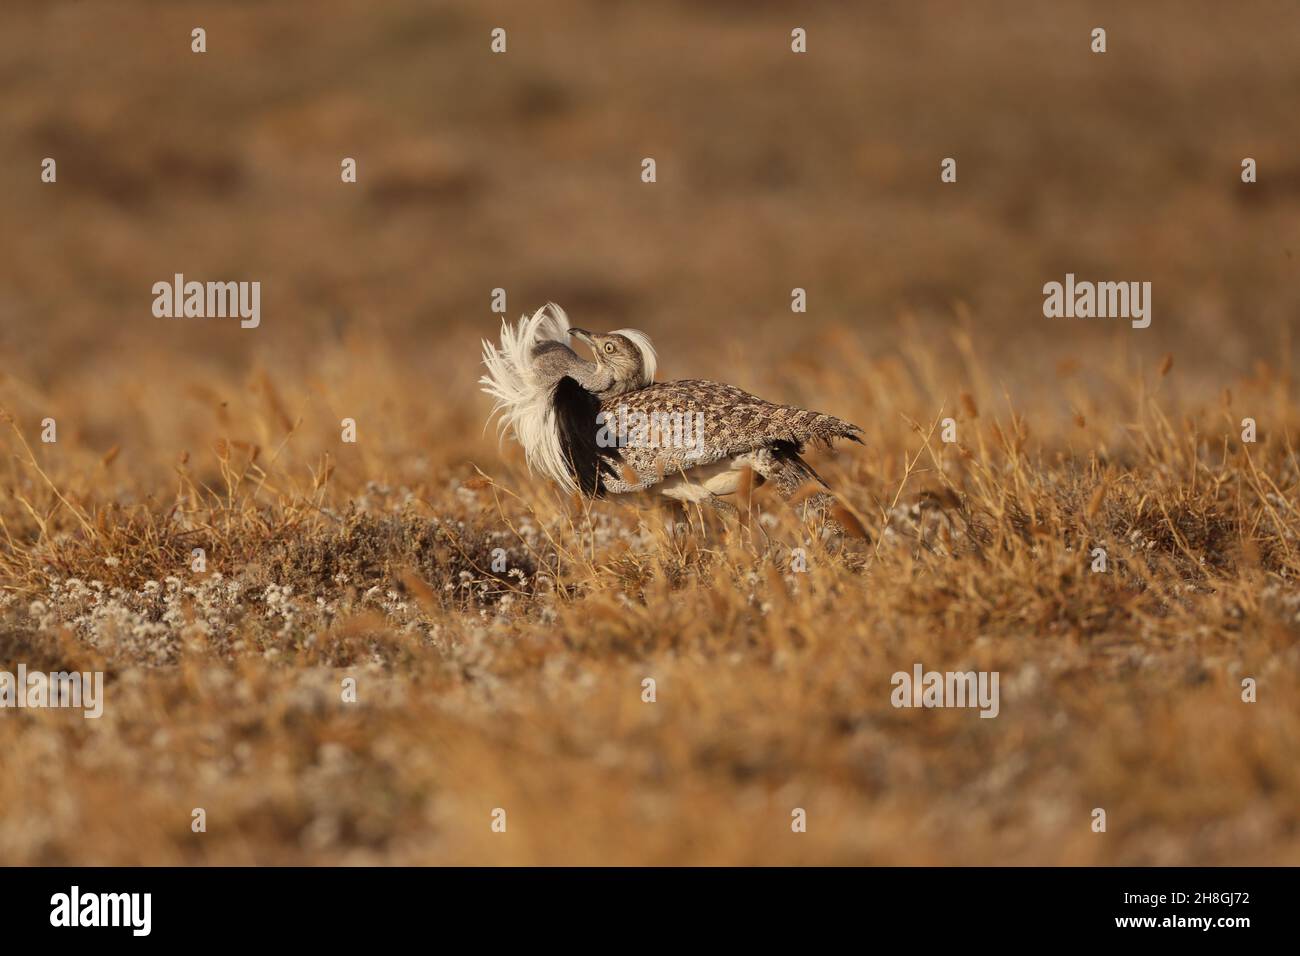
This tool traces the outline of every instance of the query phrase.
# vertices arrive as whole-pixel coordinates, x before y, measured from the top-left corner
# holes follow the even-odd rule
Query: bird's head
[[[623,329],[603,334],[570,327],[569,333],[580,340],[591,349],[595,363],[600,371],[611,377],[613,383],[610,388],[602,392],[603,396],[620,394],[647,386],[653,382],[657,364],[657,358],[653,345],[644,333],[633,329]]]

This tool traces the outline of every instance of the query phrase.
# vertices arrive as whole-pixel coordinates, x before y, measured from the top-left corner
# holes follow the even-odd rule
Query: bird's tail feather
[[[760,460],[760,473],[773,482],[782,496],[800,506],[805,518],[818,514],[827,528],[835,534],[854,538],[869,539],[869,535],[853,513],[831,492],[826,482],[793,448],[779,446],[773,449],[770,457]],[[858,440],[854,434],[845,433],[838,436]],[[830,416],[820,416],[840,422]]]
[[[817,413],[812,429],[818,440],[829,446],[837,439],[846,439],[862,444],[862,429],[854,424],[824,413]]]

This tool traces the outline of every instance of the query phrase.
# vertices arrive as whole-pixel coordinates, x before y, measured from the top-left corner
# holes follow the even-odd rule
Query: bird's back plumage
[[[774,404],[731,385],[704,380],[682,380],[651,385],[604,401],[600,411],[610,420],[624,421],[636,414],[663,421],[679,416],[687,418],[687,428],[698,422],[698,429],[690,442],[629,443],[618,449],[623,465],[618,484],[628,484],[628,467],[637,477],[641,487],[649,487],[668,477],[776,445],[798,453],[809,443],[828,445],[841,438],[860,442],[860,428],[833,416],[788,405]]]

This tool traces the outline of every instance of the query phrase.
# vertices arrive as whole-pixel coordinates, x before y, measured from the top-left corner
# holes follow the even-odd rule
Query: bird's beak
[[[583,329],[570,327],[569,333],[577,337],[589,347],[595,350],[596,344],[591,333]]]

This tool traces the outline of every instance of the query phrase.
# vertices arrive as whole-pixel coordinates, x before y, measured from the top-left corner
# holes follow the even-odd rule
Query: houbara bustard
[[[838,532],[861,527],[839,507],[821,478],[799,455],[807,443],[831,444],[837,437],[860,442],[861,428],[827,414],[771,403],[730,385],[700,379],[655,383],[657,355],[647,335],[629,328],[600,335],[570,326],[565,311],[551,303],[512,326],[503,320],[499,346],[484,340],[482,389],[496,400],[492,413],[523,447],[529,470],[549,478],[566,491],[598,496],[655,490],[670,498],[734,510],[726,499],[748,483],[770,481],[786,499],[797,496]],[[582,359],[569,345],[574,337],[591,348],[593,360]]]

